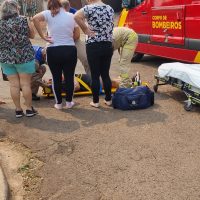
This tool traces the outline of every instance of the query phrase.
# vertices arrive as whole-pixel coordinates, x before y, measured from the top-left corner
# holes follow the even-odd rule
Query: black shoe
[[[24,116],[23,110],[19,111],[16,110],[15,112],[16,116],[16,118],[20,118]]]
[[[32,94],[32,100],[35,101],[39,101],[40,100],[40,96],[39,98],[36,94]]]
[[[26,115],[27,117],[31,117],[37,115],[38,113],[32,106],[32,110],[26,110]]]

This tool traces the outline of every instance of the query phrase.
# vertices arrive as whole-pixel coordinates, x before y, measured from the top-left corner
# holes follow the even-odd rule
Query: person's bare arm
[[[51,39],[49,37],[45,36],[42,30],[41,25],[40,23],[45,21],[45,17],[44,16],[41,12],[37,14],[33,17],[33,22],[36,29],[41,38],[48,42],[52,43]]]
[[[80,37],[80,28],[79,27],[75,27],[73,34],[73,37],[75,41],[79,39]]]
[[[40,23],[41,22],[45,21],[45,19],[42,13],[40,13],[36,14],[33,18],[33,22],[36,29],[41,38],[44,39],[45,38],[43,33],[42,30]]]
[[[80,27],[85,34],[90,36],[94,36],[96,34],[91,30],[89,29],[85,22],[85,18],[84,14],[82,10],[79,10],[75,13],[74,18],[76,22]]]
[[[32,24],[31,21],[28,21],[28,25],[29,29],[28,34],[29,38],[32,39],[35,37],[35,32]]]

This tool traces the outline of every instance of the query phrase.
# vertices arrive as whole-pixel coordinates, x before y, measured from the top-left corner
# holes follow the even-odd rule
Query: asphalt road
[[[9,138],[17,143],[23,144],[32,153],[32,160],[29,164],[28,172],[24,177],[24,187],[26,191],[24,199],[39,200],[119,200],[200,200],[200,194],[200,125],[199,120],[200,108],[194,108],[192,112],[186,112],[183,107],[185,98],[184,94],[179,90],[170,86],[163,86],[159,88],[159,92],[155,95],[155,105],[147,110],[127,111],[114,110],[103,105],[103,97],[101,97],[101,109],[96,109],[89,106],[91,97],[78,97],[74,99],[77,104],[74,109],[59,111],[53,108],[54,103],[53,99],[42,98],[40,102],[33,103],[39,112],[38,116],[31,118],[15,119],[14,112],[14,107],[9,95],[8,83],[0,80],[0,98],[5,100],[7,104],[0,107],[0,137]],[[162,63],[171,61],[150,56],[146,56],[142,62],[131,64],[133,74],[139,70],[142,80],[147,82],[152,89],[154,82],[154,76],[157,72],[158,66]],[[119,73],[118,60],[118,55],[114,54],[111,71],[112,77],[116,77]],[[79,62],[78,72],[83,71]],[[41,164],[36,164],[35,160]]]

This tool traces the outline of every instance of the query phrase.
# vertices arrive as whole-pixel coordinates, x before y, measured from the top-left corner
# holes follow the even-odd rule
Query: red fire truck
[[[119,26],[126,26],[135,30],[138,34],[139,38],[139,42],[133,60],[138,61],[142,58],[144,54],[148,54],[193,63],[200,63],[200,0],[122,0],[124,9],[123,8],[119,21]]]

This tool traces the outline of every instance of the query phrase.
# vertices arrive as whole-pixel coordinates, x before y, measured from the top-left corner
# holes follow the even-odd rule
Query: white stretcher
[[[163,85],[169,84],[182,90],[186,95],[188,99],[185,103],[185,107],[184,105],[185,110],[189,111],[192,109],[192,105],[196,104],[200,104],[200,64],[186,64],[178,62],[173,62],[175,63],[165,63],[159,66],[158,71],[158,75],[155,76],[156,82],[154,86],[154,91],[157,92],[158,88],[158,86]]]

